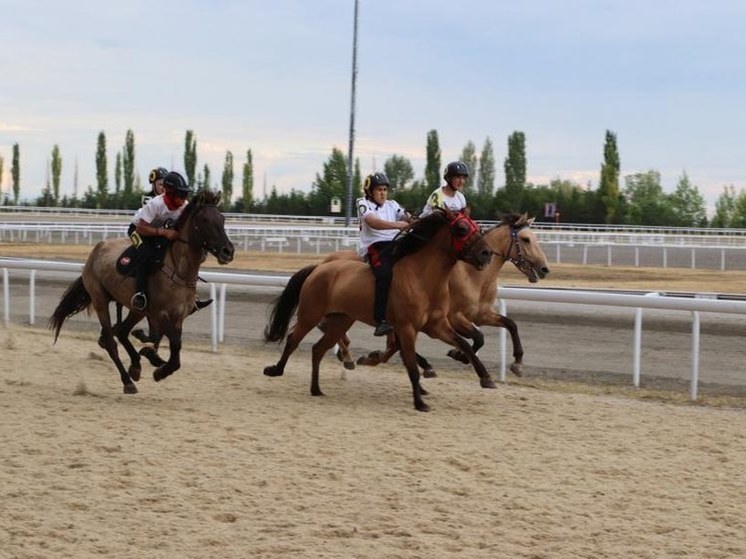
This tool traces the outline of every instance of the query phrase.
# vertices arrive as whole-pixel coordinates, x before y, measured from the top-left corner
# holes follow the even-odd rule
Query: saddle
[[[138,266],[146,266],[148,275],[163,266],[165,253],[168,243],[164,240],[163,242],[158,242],[146,247],[143,243],[139,246],[131,245],[124,250],[117,259],[116,264],[116,269],[119,274],[125,277],[136,277]]]
[[[129,245],[118,258],[116,262],[116,269],[119,274],[126,277],[135,277],[136,273],[137,249],[134,245]]]

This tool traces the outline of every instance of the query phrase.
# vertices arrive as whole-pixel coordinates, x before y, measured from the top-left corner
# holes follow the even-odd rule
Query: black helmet
[[[459,176],[463,176],[468,177],[470,173],[466,164],[460,161],[455,161],[448,164],[445,171],[444,178],[447,180],[452,177]]]
[[[155,183],[158,179],[164,179],[168,173],[168,170],[162,167],[158,167],[151,170],[149,174],[149,178],[148,179],[151,184]]]
[[[191,193],[192,191],[181,174],[177,172],[172,171],[167,173],[163,181],[163,183],[166,188],[174,189],[177,193],[185,197]]]
[[[379,172],[368,175],[365,179],[364,184],[364,191],[367,198],[372,198],[372,191],[375,187],[383,185],[390,186],[389,180],[384,173]]]

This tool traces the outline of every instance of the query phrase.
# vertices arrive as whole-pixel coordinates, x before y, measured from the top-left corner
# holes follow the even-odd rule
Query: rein
[[[179,276],[177,272],[164,264],[160,270],[174,283],[182,287],[191,288],[196,288],[198,281],[206,281],[197,275],[193,281],[185,280]],[[202,249],[205,252],[210,252],[206,242],[201,243],[194,243],[179,236],[176,240],[176,242],[182,242],[188,246]],[[201,207],[216,207],[216,204],[202,204]],[[198,231],[199,227],[195,225],[193,230]]]

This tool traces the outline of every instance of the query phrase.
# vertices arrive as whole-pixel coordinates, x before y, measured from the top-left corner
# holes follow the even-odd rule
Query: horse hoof
[[[493,379],[489,378],[484,378],[480,379],[480,384],[482,388],[497,388],[497,386]]]
[[[437,376],[436,372],[431,368],[423,370],[423,377],[426,378],[436,378]]]
[[[163,367],[158,367],[153,373],[153,378],[155,382],[158,382],[164,379],[170,375],[170,372],[166,372]]]
[[[131,379],[136,382],[140,380],[141,376],[141,367],[137,366],[131,366],[128,371],[128,373]]]
[[[131,384],[125,384],[123,388],[123,392],[126,394],[136,394],[138,391],[137,386],[133,383]]]
[[[275,365],[271,365],[273,366],[269,366],[265,367],[264,371],[264,375],[272,377],[282,376],[284,373],[284,371],[280,369]]]
[[[428,412],[430,411],[430,407],[426,404],[424,402],[420,402],[416,404],[415,405],[415,409],[420,412]]]
[[[514,363],[510,365],[510,369],[513,374],[518,377],[522,377],[523,375],[523,364]]]
[[[343,364],[345,369],[350,370],[354,370],[356,366],[354,362],[352,361],[345,361]]]
[[[318,396],[325,396],[325,395],[321,390],[317,390],[317,391],[312,390],[311,393],[311,395],[315,397]]]

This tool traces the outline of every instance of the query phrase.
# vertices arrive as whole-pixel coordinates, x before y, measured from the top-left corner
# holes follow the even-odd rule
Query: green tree
[[[346,190],[347,172],[347,165],[346,158],[341,150],[334,147],[331,155],[324,165],[322,177],[317,173],[309,198],[313,215],[330,215],[331,199],[335,197],[342,199]]]
[[[249,148],[246,155],[246,161],[243,166],[242,181],[242,199],[243,211],[246,213],[250,212],[253,202],[254,173],[252,152]]]
[[[746,228],[746,191],[740,190],[734,201],[734,210],[730,226],[734,228]]]
[[[465,184],[464,189],[467,194],[476,190],[477,180],[477,157],[475,144],[470,139],[462,150],[459,160],[465,163],[469,170],[470,174]]]
[[[493,145],[491,140],[488,136],[484,142],[479,161],[479,169],[477,179],[477,192],[483,196],[492,196],[495,185],[495,161]],[[470,170],[473,174],[474,170],[471,166]]]
[[[642,173],[631,174],[625,177],[625,195],[627,207],[626,223],[636,225],[670,225],[674,219],[672,206],[662,190],[660,172],[653,170]]]
[[[98,136],[97,143],[96,160],[97,198],[97,207],[101,208],[104,206],[108,193],[108,175],[107,166],[106,143],[105,133],[101,131]]]
[[[616,134],[607,129],[604,147],[604,162],[601,166],[599,188],[599,197],[603,205],[603,209],[606,223],[618,223],[620,219],[620,194],[619,189],[620,159],[617,146]]]
[[[13,146],[13,152],[11,172],[14,205],[18,205],[20,192],[20,157],[19,144],[15,143]]]
[[[425,183],[429,191],[433,191],[439,187],[441,183],[441,151],[439,145],[438,135],[437,131],[433,129],[427,133],[426,156]]]
[[[187,130],[185,137],[184,166],[187,177],[187,182],[192,187],[195,183],[195,174],[197,162],[197,156],[196,139],[192,130]]]
[[[122,152],[117,152],[115,160],[114,180],[115,182],[115,193],[118,197],[120,195],[122,186],[122,175],[123,171],[122,160]]]
[[[384,162],[384,172],[389,180],[391,189],[395,191],[402,190],[406,188],[409,181],[413,180],[414,176],[414,171],[411,162],[405,157],[397,155],[393,155]]]
[[[520,211],[522,208],[522,199],[524,190],[526,186],[526,165],[525,136],[523,132],[515,131],[508,137],[508,154],[504,162],[505,180],[505,192],[508,203],[508,207],[513,211]]]
[[[122,156],[123,176],[124,196],[128,201],[132,196],[134,189],[135,163],[135,140],[133,131],[129,128],[126,133],[124,149]]]
[[[4,172],[4,159],[1,155],[0,158],[0,195],[2,195],[2,187]],[[3,203],[7,203],[8,197],[6,193],[5,200],[1,202]]]
[[[61,158],[59,146],[56,143],[53,147],[51,158],[52,186],[52,190],[53,194],[52,199],[54,206],[58,205],[60,200],[60,183],[62,168],[62,158]]]
[[[233,156],[231,151],[226,151],[222,176],[221,180],[222,196],[222,202],[225,208],[231,209],[234,175]]]
[[[672,225],[684,227],[703,227],[707,225],[706,205],[704,199],[696,186],[691,184],[688,176],[685,171],[678,180],[675,192],[668,197],[671,207],[674,220]]]
[[[205,164],[203,168],[203,179],[201,182],[201,187],[205,189],[210,189],[211,185],[211,181],[210,170],[208,164]]]
[[[736,200],[737,198],[734,185],[730,185],[724,187],[722,192],[718,198],[715,205],[715,213],[710,225],[717,228],[728,228],[732,226],[736,212]]]

